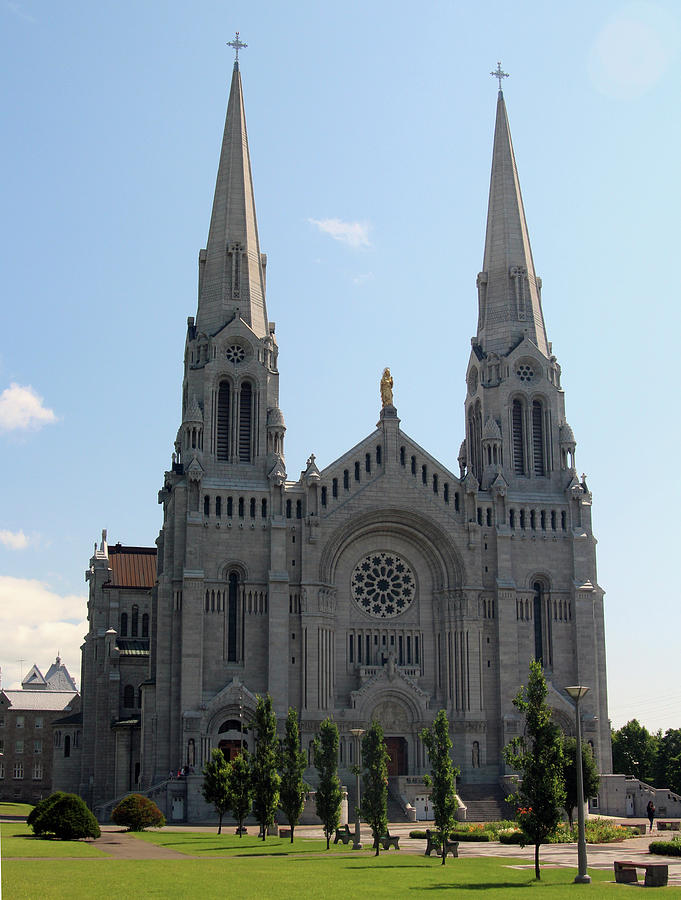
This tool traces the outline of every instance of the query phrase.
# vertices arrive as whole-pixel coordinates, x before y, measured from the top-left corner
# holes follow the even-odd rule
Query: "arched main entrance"
[[[248,729],[245,725],[242,730],[241,721],[234,719],[229,719],[222,723],[218,730],[218,747],[222,752],[228,762],[231,761],[240,754],[242,747],[248,750]]]

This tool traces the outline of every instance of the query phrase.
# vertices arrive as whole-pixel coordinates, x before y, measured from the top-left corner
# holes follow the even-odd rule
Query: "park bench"
[[[379,843],[386,852],[392,845],[397,850],[399,850],[399,836],[394,836],[390,835],[389,829],[386,829],[386,834],[374,839],[373,845],[373,849],[376,849]]]
[[[437,836],[429,829],[426,830],[427,845],[424,855],[430,856],[432,852],[436,852],[436,855],[440,855],[440,849],[437,845]],[[445,842],[445,856],[450,853],[454,857],[458,857],[458,850],[459,842],[446,839]]]
[[[645,870],[645,875],[644,886],[649,887],[662,886],[666,886],[668,882],[668,865],[660,863],[650,863],[631,861],[614,861],[614,870],[616,883],[638,883],[637,869],[642,868]]]
[[[352,833],[350,831],[349,826],[346,824],[339,827],[335,830],[334,844],[337,844],[340,840],[346,846],[353,837]]]
[[[658,831],[665,831],[669,830],[678,831],[680,828],[681,822],[678,820],[663,820],[657,819],[657,827]]]

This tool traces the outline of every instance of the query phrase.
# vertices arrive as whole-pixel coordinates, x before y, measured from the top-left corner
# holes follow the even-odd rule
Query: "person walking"
[[[649,800],[646,808],[647,816],[649,820],[650,824],[650,833],[653,829],[653,822],[656,808],[652,800]]]

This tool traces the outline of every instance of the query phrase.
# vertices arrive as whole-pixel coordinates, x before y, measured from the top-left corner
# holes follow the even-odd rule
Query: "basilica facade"
[[[465,373],[465,437],[457,460],[437,461],[402,429],[387,369],[377,392],[377,421],[362,441],[322,468],[312,455],[297,481],[286,472],[284,412],[279,407],[278,345],[266,305],[266,260],[259,243],[239,63],[234,66],[207,245],[199,254],[199,309],[188,319],[182,385],[182,418],[159,494],[164,521],[154,549],[109,545],[104,534],[89,563],[89,631],[83,646],[83,742],[80,793],[103,814],[116,797],[139,787],[164,803],[168,818],[198,820],[209,814],[200,795],[201,768],[215,746],[232,755],[253,740],[249,728],[258,694],[269,692],[280,720],[293,705],[300,713],[304,746],[308,749],[321,721],[331,715],[340,729],[340,773],[349,786],[356,752],[352,731],[377,719],[383,724],[390,756],[391,793],[401,803],[414,802],[428,761],[419,734],[443,707],[448,712],[461,795],[497,790],[507,773],[501,750],[525,725],[512,703],[534,657],[543,662],[554,717],[567,733],[574,733],[574,708],[564,686],[584,683],[591,690],[582,703],[585,739],[592,743],[600,771],[611,772],[602,591],[597,582],[590,491],[575,465],[575,437],[566,419],[560,367],[545,332],[541,280],[535,273],[503,93],[498,94],[483,267],[477,278],[478,323]]]

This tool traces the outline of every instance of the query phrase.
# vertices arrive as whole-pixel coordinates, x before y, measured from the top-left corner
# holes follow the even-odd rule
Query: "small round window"
[[[236,343],[228,346],[225,351],[227,360],[235,364],[242,362],[245,358],[246,352],[244,347]]]
[[[532,364],[528,363],[520,363],[516,369],[516,374],[521,382],[531,382],[535,376],[535,370]]]

